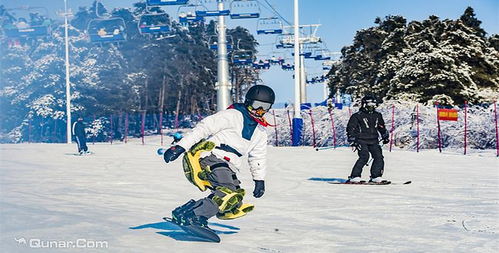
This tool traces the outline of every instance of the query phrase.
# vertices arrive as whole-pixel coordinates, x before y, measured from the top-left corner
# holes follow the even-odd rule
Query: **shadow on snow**
[[[343,183],[347,181],[346,179],[342,178],[322,178],[316,177],[312,177],[307,180],[313,181],[317,181],[332,182],[338,182]]]
[[[181,241],[198,241],[203,242],[208,240],[190,234],[181,229],[180,227],[173,223],[169,222],[160,222],[156,223],[152,223],[128,228],[135,230],[140,229],[151,228],[159,230],[165,230],[156,232],[158,234],[164,235],[176,240]],[[240,228],[228,225],[218,223],[214,223],[210,222],[209,225],[215,232],[217,234],[233,234],[238,232],[236,231],[241,229]],[[211,227],[215,226],[232,230],[237,230],[235,231],[228,231],[216,230]]]

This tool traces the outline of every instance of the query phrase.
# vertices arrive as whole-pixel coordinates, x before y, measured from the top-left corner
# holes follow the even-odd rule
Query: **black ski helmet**
[[[273,104],[275,101],[275,94],[273,90],[269,87],[265,85],[256,85],[251,87],[248,91],[245,96],[245,104],[250,104],[252,100],[253,101],[255,100],[259,101]]]
[[[361,106],[363,107],[369,102],[375,102],[377,106],[379,103],[379,101],[378,101],[376,96],[373,94],[368,94],[364,96],[361,100]]]

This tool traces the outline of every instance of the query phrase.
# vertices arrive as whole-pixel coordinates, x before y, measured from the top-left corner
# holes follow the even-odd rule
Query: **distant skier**
[[[86,144],[86,139],[85,126],[83,122],[83,118],[82,117],[78,117],[77,121],[73,123],[72,132],[72,133],[76,140],[78,148],[78,152],[80,155],[87,154],[89,153],[88,148]]]
[[[379,183],[387,180],[382,178],[384,170],[384,158],[382,154],[382,150],[379,144],[379,134],[381,134],[381,138],[384,144],[389,143],[389,134],[386,128],[382,115],[375,110],[378,104],[377,98],[373,95],[365,95],[361,101],[361,107],[359,111],[351,116],[347,125],[347,135],[349,144],[357,149],[359,157],[355,164],[349,177],[349,182],[354,183],[359,183],[362,181],[361,176],[362,170],[369,160],[369,154],[372,154],[373,160],[370,172],[370,182]]]
[[[263,85],[255,85],[249,89],[245,97],[245,102],[231,105],[227,110],[221,111],[204,119],[188,134],[163,154],[166,164],[176,159],[187,150],[189,150],[184,157],[184,170],[189,180],[201,190],[207,189],[211,190],[211,194],[207,197],[196,201],[192,200],[172,211],[172,220],[179,224],[201,226],[207,228],[207,220],[215,215],[220,219],[232,219],[241,217],[253,209],[254,205],[242,202],[245,191],[240,188],[240,182],[235,174],[242,165],[242,157],[247,155],[251,174],[255,184],[253,195],[257,199],[263,196],[265,191],[264,179],[266,172],[266,158],[267,136],[265,128],[268,124],[263,117],[273,104],[275,100],[275,93],[270,87]],[[199,151],[203,151],[200,159]]]

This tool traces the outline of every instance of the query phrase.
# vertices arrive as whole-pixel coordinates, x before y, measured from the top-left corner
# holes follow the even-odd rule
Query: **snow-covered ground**
[[[398,184],[382,186],[334,185],[319,180],[330,178],[346,178],[357,156],[348,148],[318,151],[308,147],[269,147],[266,192],[261,200],[248,196],[245,201],[256,204],[255,210],[241,219],[230,221],[211,220],[210,226],[217,230],[222,240],[221,244],[200,242],[173,225],[163,222],[161,217],[170,215],[171,210],[191,198],[200,198],[206,195],[198,190],[185,179],[181,167],[181,159],[167,165],[155,154],[159,141],[158,136],[146,138],[146,146],[136,139],[127,144],[120,143],[88,145],[95,155],[81,157],[73,155],[76,145],[58,144],[20,144],[0,145],[1,162],[0,177],[0,252],[77,252],[98,250],[104,252],[345,252],[497,252],[499,245],[499,159],[495,157],[495,151],[475,151],[466,156],[448,151],[441,154],[433,150],[420,152],[403,151],[385,152],[386,165],[385,176]],[[243,187],[252,192],[253,184],[247,168],[242,168],[239,175]],[[32,248],[29,246],[45,246],[50,242],[58,243],[59,248]],[[70,243],[77,243],[85,249],[67,249]],[[362,177],[369,178],[367,166]],[[399,184],[407,180],[413,181],[408,185]]]

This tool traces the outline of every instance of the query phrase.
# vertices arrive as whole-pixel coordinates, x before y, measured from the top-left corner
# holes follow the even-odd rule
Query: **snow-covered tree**
[[[329,74],[331,92],[339,90],[361,96],[367,92],[372,92],[388,99],[406,99],[430,104],[434,102],[451,105],[456,104],[463,104],[465,100],[473,103],[490,102],[498,97],[499,91],[499,52],[497,48],[497,35],[493,35],[487,38],[486,33],[480,26],[481,21],[477,20],[473,10],[470,6],[458,20],[441,20],[435,16],[430,16],[427,20],[407,22],[402,16],[388,16],[384,19],[379,18],[375,20],[376,26],[357,32],[353,45],[342,48],[342,59],[332,69]]]

